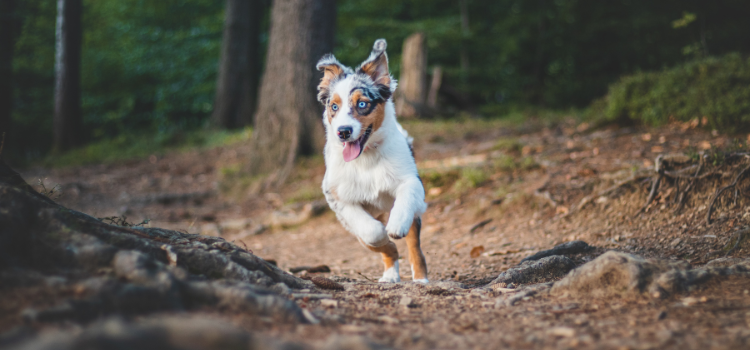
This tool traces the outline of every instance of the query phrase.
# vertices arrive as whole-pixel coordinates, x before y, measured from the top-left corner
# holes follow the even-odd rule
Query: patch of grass
[[[501,171],[529,170],[534,169],[539,167],[539,164],[531,157],[526,157],[518,158],[508,155],[504,155],[494,160],[493,165],[494,168]]]
[[[609,87],[608,96],[592,104],[591,111],[594,118],[598,117],[611,121],[637,121],[652,125],[662,125],[674,120],[686,122],[696,118],[707,118],[711,128],[729,132],[735,132],[750,129],[750,59],[736,53],[718,57],[711,57],[692,61],[657,72],[644,72],[624,77]]]
[[[461,169],[460,175],[459,179],[455,182],[453,187],[457,192],[461,192],[472,189],[477,188],[481,186],[487,182],[489,178],[489,171],[483,168],[472,168],[470,167]]]
[[[161,154],[171,151],[181,151],[198,148],[204,149],[228,145],[248,140],[253,129],[247,128],[241,130],[231,131],[207,129],[203,129],[187,132],[181,132],[165,134],[124,134],[113,138],[101,140],[80,148],[59,154],[53,154],[48,156],[40,162],[42,166],[53,167],[59,167],[101,163],[110,163],[130,159],[144,158],[154,154]]]
[[[494,150],[498,150],[506,152],[515,153],[520,153],[523,147],[523,146],[517,139],[513,138],[500,138],[495,144],[492,149]]]
[[[436,187],[443,187],[451,185],[460,178],[460,172],[456,169],[449,170],[420,170],[420,177],[422,181],[425,188],[428,189]]]

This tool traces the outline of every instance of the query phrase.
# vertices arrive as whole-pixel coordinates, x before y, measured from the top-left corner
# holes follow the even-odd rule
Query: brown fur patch
[[[406,237],[406,241],[408,250],[408,256],[413,272],[414,279],[427,279],[427,270],[426,261],[421,249],[420,242],[421,219],[417,218],[413,222],[408,234]]]
[[[343,73],[343,69],[339,66],[335,64],[331,64],[324,67],[324,75],[318,87],[320,89],[328,89],[332,81],[338,76]]]
[[[372,61],[365,64],[361,67],[362,72],[370,76],[375,83],[390,86],[390,77],[388,67],[388,62],[386,54],[382,53],[379,57]]]
[[[354,112],[353,116],[362,124],[362,134],[371,124],[373,128],[373,132],[377,131],[382,125],[385,115],[385,103],[378,103],[372,111],[367,115],[361,115],[356,107],[359,101],[363,101],[368,103],[372,103],[369,98],[363,95],[361,90],[355,90],[350,97],[350,106]]]
[[[338,94],[334,94],[332,98],[331,97],[330,102],[327,107],[328,112],[327,115],[329,124],[331,123],[332,119],[338,111],[332,111],[331,107],[333,104],[337,104],[340,108],[342,104],[342,100],[340,96]]]

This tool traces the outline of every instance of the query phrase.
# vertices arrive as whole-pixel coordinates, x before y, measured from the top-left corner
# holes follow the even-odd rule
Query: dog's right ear
[[[317,63],[316,67],[319,71],[323,71],[324,75],[318,87],[318,101],[323,104],[325,104],[329,97],[330,93],[330,85],[341,76],[345,73],[346,69],[332,54],[326,54]]]

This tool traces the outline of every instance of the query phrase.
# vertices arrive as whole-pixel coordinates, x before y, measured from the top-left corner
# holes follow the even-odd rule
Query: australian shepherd
[[[355,70],[340,64],[332,54],[321,58],[317,65],[317,69],[324,72],[318,91],[318,99],[326,108],[323,116],[327,140],[324,151],[326,170],[322,185],[326,200],[343,226],[358,238],[361,244],[372,251],[381,253],[386,270],[379,282],[400,282],[397,246],[390,239],[406,238],[413,281],[423,283],[428,283],[426,261],[420,247],[421,216],[427,208],[424,188],[418,173],[411,145],[412,140],[397,121],[392,97],[397,85],[389,72],[385,39],[379,39],[374,44],[371,55]]]

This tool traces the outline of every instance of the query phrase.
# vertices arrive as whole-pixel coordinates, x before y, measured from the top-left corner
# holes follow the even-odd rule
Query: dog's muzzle
[[[353,130],[353,128],[349,126],[342,126],[338,128],[337,133],[339,139],[343,142],[347,140],[351,137]]]

